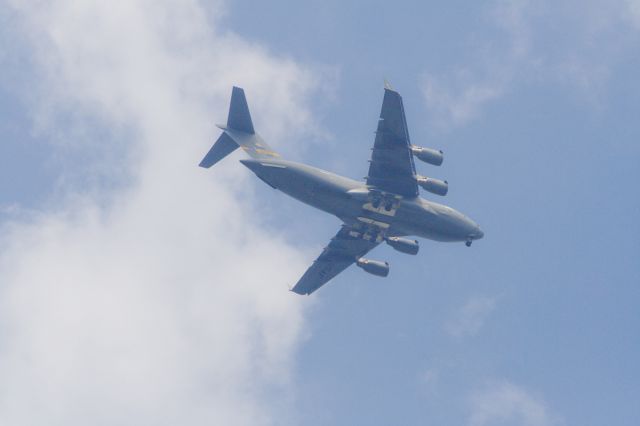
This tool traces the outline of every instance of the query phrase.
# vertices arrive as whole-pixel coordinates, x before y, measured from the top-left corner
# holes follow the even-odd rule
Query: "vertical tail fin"
[[[234,86],[233,88],[227,123],[227,127],[236,130],[251,134],[255,133],[247,102],[243,88],[236,87]]]

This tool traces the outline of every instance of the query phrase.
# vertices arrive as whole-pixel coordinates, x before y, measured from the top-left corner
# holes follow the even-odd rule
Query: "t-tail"
[[[217,125],[223,132],[200,163],[199,167],[209,168],[240,147],[253,158],[260,159],[267,159],[280,158],[279,154],[269,147],[254,129],[244,91],[244,89],[234,86],[232,92],[231,100],[228,117],[226,125]]]

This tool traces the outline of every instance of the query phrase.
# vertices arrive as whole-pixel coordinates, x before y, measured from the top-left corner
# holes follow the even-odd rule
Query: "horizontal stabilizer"
[[[234,85],[233,89],[227,123],[227,127],[244,132],[252,134],[255,133],[250,114],[244,91],[242,88],[236,87]]]
[[[209,168],[238,148],[239,145],[224,131],[200,163],[199,165],[200,167]]]

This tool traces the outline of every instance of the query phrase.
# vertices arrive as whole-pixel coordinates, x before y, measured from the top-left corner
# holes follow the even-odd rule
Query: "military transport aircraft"
[[[416,174],[414,158],[438,167],[443,161],[442,151],[411,145],[401,96],[385,82],[385,90],[366,182],[353,180],[307,165],[283,159],[255,132],[243,89],[233,86],[230,108],[226,125],[217,125],[224,131],[199,165],[208,169],[240,146],[253,159],[240,161],[268,185],[312,206],[338,217],[344,224],[323,251],[291,290],[299,294],[310,294],[329,281],[353,263],[371,274],[386,277],[389,272],[389,263],[363,258],[367,253],[383,241],[402,253],[416,255],[419,248],[418,241],[403,237],[412,235],[438,241],[461,241],[470,246],[473,241],[483,237],[483,232],[475,222],[450,207],[420,198],[418,187],[441,196],[447,195],[448,182]]]

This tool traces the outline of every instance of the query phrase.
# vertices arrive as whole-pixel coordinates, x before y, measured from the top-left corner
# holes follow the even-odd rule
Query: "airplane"
[[[442,242],[464,242],[469,247],[474,240],[483,239],[484,233],[474,221],[452,208],[420,197],[419,188],[440,196],[447,195],[448,182],[416,174],[414,158],[438,167],[443,163],[443,151],[413,145],[410,140],[401,96],[385,81],[384,96],[366,181],[361,182],[301,163],[285,160],[255,132],[244,91],[238,87],[233,87],[228,117],[226,125],[217,125],[223,132],[200,163],[200,167],[209,168],[240,147],[253,159],[239,160],[268,185],[306,204],[336,216],[343,222],[341,228],[306,272],[290,290],[301,295],[309,295],[353,264],[376,276],[387,277],[390,263],[363,258],[367,253],[383,242],[403,253],[413,255],[418,253],[419,245],[417,240],[404,237],[415,236]]]

